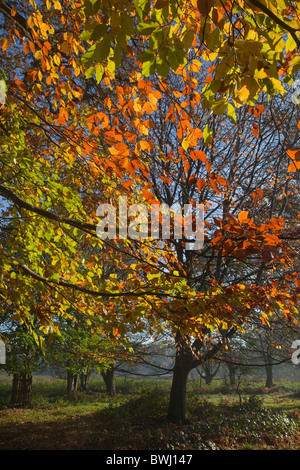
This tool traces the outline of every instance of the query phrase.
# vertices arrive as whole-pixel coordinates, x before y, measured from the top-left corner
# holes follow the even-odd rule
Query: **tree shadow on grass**
[[[81,404],[74,405],[66,404],[55,408],[27,410],[12,410],[8,409],[0,411],[0,450],[169,450],[211,450],[224,449],[237,450],[250,445],[259,448],[300,448],[299,425],[279,412],[264,409],[258,401],[252,399],[241,407],[237,404],[233,405],[224,401],[217,405],[210,403],[203,399],[195,401],[188,425],[177,426],[168,422],[166,418],[168,395],[164,390],[157,390],[144,392],[134,397],[118,397],[114,400],[109,400],[103,409],[103,401],[85,407]]]
[[[154,448],[158,445],[156,437],[158,428],[165,424],[163,394],[159,397],[156,392],[143,395],[145,396],[126,400],[121,404],[116,400],[109,401],[108,406],[104,409],[92,411],[78,411],[74,406],[74,414],[70,416],[70,406],[68,412],[64,415],[63,407],[55,409],[49,409],[48,416],[46,410],[33,409],[29,411],[17,409],[9,409],[0,411],[2,415],[2,422],[0,432],[0,450],[24,450],[28,449],[39,450],[78,450],[145,449],[149,449],[149,444]]]

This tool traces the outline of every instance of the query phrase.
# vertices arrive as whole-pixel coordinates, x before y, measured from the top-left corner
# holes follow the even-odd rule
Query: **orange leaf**
[[[125,156],[129,155],[129,150],[128,146],[124,143],[118,143],[113,147],[109,147],[109,149],[108,149],[111,155],[116,156]]]
[[[259,135],[259,126],[256,124],[254,124],[252,130],[253,135],[256,137],[260,136]]]
[[[122,185],[127,189],[134,183],[130,180],[127,181],[123,182],[122,181]]]
[[[68,119],[69,117],[68,111],[65,108],[61,107],[59,111],[59,117],[57,121],[60,124],[64,125]]]
[[[29,41],[29,47],[32,53],[35,53],[35,46],[33,42],[31,41]]]
[[[272,246],[276,246],[280,243],[280,239],[275,235],[268,234],[264,237],[263,241],[264,245]]]
[[[238,219],[240,223],[244,223],[249,220],[248,217],[248,211],[241,211],[238,216]]]
[[[150,203],[156,200],[155,199],[155,198],[153,194],[152,193],[152,192],[146,190],[142,190],[143,195],[145,199],[147,199]]]
[[[28,42],[24,42],[23,49],[25,55],[27,55],[28,51],[29,51],[29,47]]]
[[[137,143],[137,149],[140,150],[144,150],[149,151],[151,148],[151,143],[145,140],[142,140]]]
[[[212,74],[208,75],[205,79],[204,83],[206,84],[212,81],[213,79],[212,75],[210,75]]]
[[[300,162],[295,161],[291,163],[288,167],[287,171],[288,173],[295,172],[299,169],[300,169]]]
[[[205,162],[207,161],[207,157],[205,153],[203,151],[197,150],[192,150],[190,153],[190,157],[194,160],[202,160],[200,161]]]
[[[293,160],[297,162],[300,162],[300,149],[289,149],[287,152],[288,156]]]
[[[101,112],[100,112],[96,114],[97,117],[100,121],[103,128],[104,128],[108,127],[109,123],[109,119],[108,117],[105,113]]]
[[[9,46],[9,42],[7,38],[3,38],[1,42],[2,50],[5,51]]]
[[[264,106],[259,104],[253,111],[253,115],[254,114],[257,119],[264,110],[265,109]]]
[[[19,88],[23,91],[27,91],[27,88],[24,82],[20,81],[17,77],[14,77],[15,82]]]

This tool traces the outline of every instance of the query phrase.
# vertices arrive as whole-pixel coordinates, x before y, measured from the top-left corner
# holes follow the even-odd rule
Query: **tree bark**
[[[186,395],[187,389],[187,381],[190,370],[196,366],[192,366],[194,357],[191,348],[187,341],[184,339],[178,331],[175,338],[176,353],[170,397],[167,417],[172,422],[176,424],[182,424],[186,423],[187,403],[187,399]]]
[[[32,374],[21,373],[19,374],[14,374],[13,377],[12,391],[11,394],[10,406],[14,407],[23,408],[28,408],[32,406],[31,399],[32,401]]]
[[[231,386],[235,386],[236,382],[236,367],[232,364],[228,364],[229,377],[229,381]]]
[[[210,350],[206,351],[201,357],[200,354],[203,344],[201,340],[197,339],[192,343],[190,343],[190,338],[184,337],[178,331],[175,337],[175,344],[176,352],[175,363],[173,371],[173,376],[167,418],[173,423],[181,425],[187,422],[186,414],[187,412],[187,383],[189,372],[196,367],[202,364],[207,360],[212,358],[223,346],[223,342],[220,342],[212,346]],[[231,329],[225,336],[229,339],[234,334],[235,330]]]
[[[115,372],[113,366],[112,368],[102,372],[102,376],[104,380],[106,387],[106,391],[108,395],[108,396],[112,397],[115,396],[116,392],[115,381]]]
[[[176,424],[182,424],[186,423],[187,403],[186,393],[187,389],[187,381],[189,373],[189,369],[185,368],[183,361],[179,358],[176,358],[171,390],[167,418],[172,422]]]
[[[78,375],[68,371],[67,376],[67,393],[70,394],[75,393],[77,390]]]
[[[266,388],[270,388],[273,387],[273,368],[271,364],[267,364],[266,367]]]
[[[80,387],[82,391],[87,391],[88,389],[88,382],[89,374],[85,373],[81,373],[83,374],[80,374]]]

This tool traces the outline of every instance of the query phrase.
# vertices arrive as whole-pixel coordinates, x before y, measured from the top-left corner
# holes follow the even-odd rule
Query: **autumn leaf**
[[[59,111],[59,118],[57,120],[58,123],[62,125],[65,125],[69,117],[69,115],[68,110],[62,107],[61,107]]]
[[[238,216],[238,219],[240,223],[245,223],[249,221],[248,215],[248,211],[241,211]]]
[[[294,161],[299,162],[300,160],[300,149],[291,149],[287,150],[287,153],[290,158]]]
[[[126,180],[128,181],[122,182],[122,185],[127,189],[132,186],[133,182],[130,180]]]
[[[289,164],[287,171],[289,173],[297,171],[299,168],[300,170],[300,150],[298,149],[289,149],[288,151],[287,149],[287,154],[293,161],[293,162]]]
[[[256,124],[254,124],[252,128],[252,132],[255,137],[259,137],[259,126]]]
[[[214,2],[214,0],[197,0],[197,5],[198,9],[201,14],[201,15],[206,16],[208,15],[210,11],[213,6]]]
[[[207,156],[203,151],[197,150],[192,150],[190,153],[190,157],[194,160],[199,160],[203,162],[206,162],[207,160]]]

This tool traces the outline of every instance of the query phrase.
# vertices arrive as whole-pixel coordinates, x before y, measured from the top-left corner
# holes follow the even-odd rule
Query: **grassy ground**
[[[185,426],[176,426],[167,422],[165,418],[169,395],[170,381],[147,381],[118,379],[117,384],[117,396],[112,399],[107,398],[102,380],[90,380],[90,391],[69,398],[65,392],[66,385],[64,381],[35,377],[33,389],[33,408],[24,410],[9,408],[10,381],[0,379],[0,450],[20,449],[49,450],[93,450],[186,450],[227,449],[234,450],[247,449],[256,450],[289,449],[300,450],[300,384],[282,383],[267,391],[258,383],[246,383],[240,396],[225,386],[223,382],[215,383],[210,386],[200,387],[198,381],[190,381],[188,393],[189,421]]]

